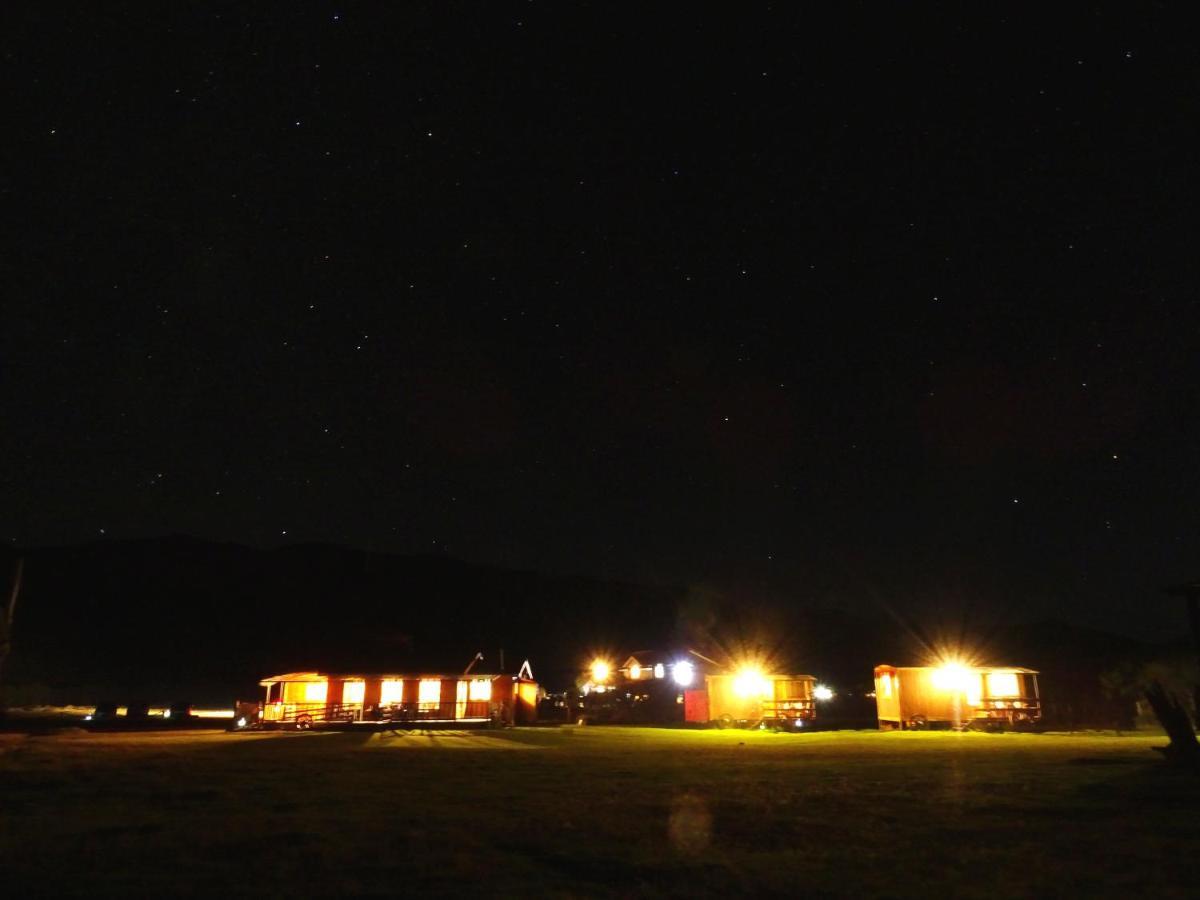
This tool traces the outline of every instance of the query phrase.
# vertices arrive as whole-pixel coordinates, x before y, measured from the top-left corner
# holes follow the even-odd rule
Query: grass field
[[[234,735],[210,732],[115,734],[0,735],[0,864],[6,896],[59,895],[422,893],[444,896],[478,890],[494,896],[938,896],[1195,896],[1200,867],[1200,778],[1168,771],[1151,749],[1162,737],[843,732],[805,734],[588,727],[394,735],[330,733]]]

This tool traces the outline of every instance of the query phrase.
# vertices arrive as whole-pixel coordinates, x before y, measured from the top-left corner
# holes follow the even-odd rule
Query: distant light
[[[237,719],[236,724],[238,728],[242,728],[246,727],[247,723],[247,719],[243,716]]]
[[[834,697],[834,693],[832,689],[824,685],[816,685],[813,691],[814,698],[819,701],[829,701]]]
[[[609,665],[605,660],[597,659],[591,663],[591,672],[593,681],[597,683],[602,683],[608,680],[611,673],[611,669]]]
[[[673,668],[673,679],[678,685],[686,687],[692,683],[694,678],[694,667],[691,662],[685,660],[681,660],[674,663]]]
[[[89,721],[93,720],[93,716],[92,714],[88,714],[83,717],[84,722],[85,721]]]
[[[171,716],[171,710],[166,708],[163,712],[163,718],[168,720]]]
[[[665,677],[665,666],[661,663],[656,663],[653,669],[654,677],[660,679]]]
[[[799,718],[795,719],[795,727],[800,728],[804,727],[804,720]]]

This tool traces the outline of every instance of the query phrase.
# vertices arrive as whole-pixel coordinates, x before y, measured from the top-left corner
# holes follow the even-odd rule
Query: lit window
[[[471,681],[469,687],[469,701],[490,701],[492,690],[492,684],[490,680],[484,679],[480,679]]]
[[[641,678],[642,667],[636,662],[629,667],[629,675],[631,679],[636,680]]]
[[[460,719],[466,717],[466,711],[469,683],[461,680],[456,683],[456,700],[454,717]]]
[[[434,711],[439,708],[441,699],[441,679],[422,679],[419,683],[419,707],[421,711]]]
[[[381,685],[380,704],[397,704],[402,702],[403,698],[403,681],[398,679],[392,680],[383,680]]]
[[[665,676],[665,666],[661,663],[657,663],[659,664],[655,664],[653,671],[654,673],[654,677],[660,679]]]
[[[304,688],[304,702],[311,703],[320,703],[325,702],[327,695],[327,682],[307,682]]]
[[[966,703],[971,706],[979,706],[981,703],[981,696],[982,678],[977,675],[969,681],[965,693]]]
[[[1017,673],[1013,672],[991,672],[986,675],[988,696],[995,698],[1019,697],[1021,693]]]
[[[346,681],[343,685],[343,703],[348,704],[362,704],[365,694],[365,682],[361,681]]]
[[[880,677],[880,692],[884,698],[892,698],[892,674],[884,672]]]

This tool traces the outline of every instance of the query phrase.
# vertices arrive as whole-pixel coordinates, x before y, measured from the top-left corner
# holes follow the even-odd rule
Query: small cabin
[[[375,724],[424,726],[443,725],[532,724],[536,720],[539,689],[525,665],[518,675],[488,674],[453,675],[434,673],[406,674],[377,674],[298,672],[270,676],[259,683],[265,690],[259,721],[263,727],[300,729]]]
[[[941,666],[907,667],[880,665],[875,668],[875,691],[879,729],[898,729],[989,727],[1028,727],[1040,721],[1042,714],[1037,670],[1008,666],[970,666],[951,664]]]
[[[702,688],[698,686],[684,692],[685,721],[699,723],[716,723],[721,726],[762,724],[794,728],[804,727],[815,719],[816,709],[814,694],[815,676],[799,674],[765,674],[750,670],[738,673],[705,674]]]

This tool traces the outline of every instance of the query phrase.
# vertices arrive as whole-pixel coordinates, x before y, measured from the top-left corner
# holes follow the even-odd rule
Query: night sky
[[[1051,616],[1152,637],[1176,633],[1183,616],[1158,588],[1200,575],[1196,180],[1197,60],[1191,32],[1154,3],[1103,13],[1079,7],[1055,21],[1028,7],[862,5],[834,20],[811,5],[582,4],[530,2],[385,4],[34,4],[4,14],[3,77],[9,91],[0,192],[6,219],[0,335],[0,534],[15,547],[180,533],[265,546],[311,540],[557,572],[715,588],[749,601],[931,610],[964,617]]]

